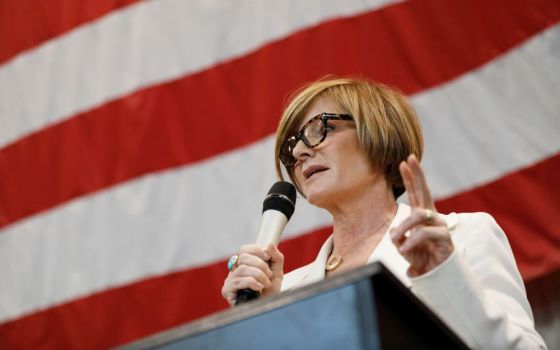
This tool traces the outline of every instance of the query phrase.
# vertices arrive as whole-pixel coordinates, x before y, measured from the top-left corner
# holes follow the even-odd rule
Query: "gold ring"
[[[432,210],[428,209],[426,209],[425,212],[425,218],[424,220],[425,224],[429,225],[433,224],[434,217],[434,213]]]

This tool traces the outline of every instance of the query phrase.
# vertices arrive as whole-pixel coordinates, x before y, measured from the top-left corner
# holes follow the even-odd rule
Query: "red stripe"
[[[110,12],[136,2],[140,0],[99,0],[91,1],[45,0],[5,0],[0,2],[0,64],[4,63],[23,51],[39,45],[48,40],[65,33],[80,25],[94,20]]]
[[[560,154],[557,154],[535,165],[508,175],[498,180],[470,191],[441,200],[436,203],[439,210],[443,212],[461,212],[484,211],[493,215],[507,235],[523,278],[527,281],[560,269],[560,210],[560,188],[558,184],[558,174],[560,174]]]
[[[192,163],[252,142],[274,132],[285,95],[303,81],[312,80],[327,73],[348,74],[359,73],[399,87],[409,94],[438,85],[488,61],[560,20],[560,2],[554,0],[535,2],[520,0],[504,0],[500,1],[472,0],[454,1],[426,0],[399,4],[352,18],[329,22],[264,47],[252,54],[197,74],[164,84],[148,88],[79,115],[22,139],[0,151],[0,227],[81,196],[151,172]]]
[[[222,299],[220,291],[227,272],[225,260],[211,265],[150,279],[120,288],[109,290],[56,307],[51,308],[5,324],[0,325],[0,349],[99,349],[117,346],[201,317],[227,307],[227,303]],[[331,231],[329,227],[283,242],[280,246],[286,257],[286,271],[311,262],[322,244]]]

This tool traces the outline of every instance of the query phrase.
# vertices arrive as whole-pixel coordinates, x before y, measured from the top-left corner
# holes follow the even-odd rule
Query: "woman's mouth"
[[[311,166],[307,168],[303,173],[305,179],[308,179],[317,174],[325,171],[329,169],[327,167],[319,166]]]

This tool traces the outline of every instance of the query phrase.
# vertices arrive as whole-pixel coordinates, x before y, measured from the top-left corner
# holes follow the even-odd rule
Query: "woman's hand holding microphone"
[[[274,294],[280,292],[283,276],[283,269],[284,257],[274,244],[269,244],[265,250],[256,244],[251,244],[242,246],[238,254],[233,256],[229,265],[230,271],[226,279],[222,288],[222,294],[231,306],[235,306],[238,291],[245,289],[250,289],[259,292],[264,296]]]

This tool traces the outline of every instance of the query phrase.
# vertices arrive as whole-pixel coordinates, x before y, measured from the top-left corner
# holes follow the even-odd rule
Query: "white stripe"
[[[175,79],[204,69],[218,63],[246,54],[264,44],[329,19],[353,15],[393,3],[398,0],[353,0],[339,1],[309,0],[305,1],[293,0],[276,1],[240,0],[231,2],[200,0],[160,0],[141,2],[110,14],[90,24],[83,26],[20,55],[0,68],[0,147],[32,132],[61,121],[76,114],[148,86]]]
[[[254,240],[259,220],[262,200],[270,184],[274,181],[271,137],[247,147],[186,168],[150,175],[77,200],[9,227],[0,234],[0,320],[4,321],[112,287],[123,285],[145,278],[216,261],[229,255],[242,244]],[[549,92],[559,91],[560,77],[559,68],[560,27],[555,27],[471,75],[466,75],[438,89],[417,96],[412,100],[422,113],[428,138],[427,173],[436,197],[445,196],[457,189],[491,180],[494,173],[498,176],[533,163],[560,149],[559,100]],[[295,215],[288,226],[287,236],[292,236],[329,223],[329,217],[323,212],[312,208],[300,199]],[[488,159],[493,159],[493,167],[484,166]],[[533,86],[534,79],[539,79],[539,86]]]

